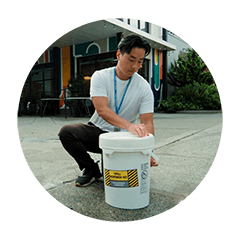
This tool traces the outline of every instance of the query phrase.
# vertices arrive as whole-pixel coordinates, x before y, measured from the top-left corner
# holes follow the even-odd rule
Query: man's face
[[[145,50],[146,49],[134,47],[136,48],[132,48],[131,52],[128,54],[126,53],[122,55],[120,51],[118,49],[117,54],[118,63],[117,66],[118,70],[118,74],[117,74],[120,79],[125,80],[129,79],[133,74],[139,70],[142,66],[145,55]]]

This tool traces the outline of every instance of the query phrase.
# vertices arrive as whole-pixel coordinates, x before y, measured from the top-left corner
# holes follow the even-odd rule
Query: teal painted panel
[[[90,42],[84,43],[75,45],[75,55],[80,55],[84,56],[87,55],[86,52],[87,47],[92,43],[94,42],[92,41]]]
[[[88,50],[88,54],[87,55],[95,54],[99,53],[98,47],[96,45],[92,45]]]
[[[110,37],[109,40],[109,51],[113,51],[117,50],[117,37]]]

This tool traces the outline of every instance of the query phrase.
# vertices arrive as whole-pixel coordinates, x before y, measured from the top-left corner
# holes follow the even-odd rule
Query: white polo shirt
[[[139,114],[152,113],[154,112],[154,99],[152,91],[150,86],[148,82],[141,76],[137,73],[133,73],[132,79],[125,96],[120,109],[118,115],[124,119],[132,123],[136,123],[136,120]],[[92,76],[91,81],[90,92],[90,96],[93,97],[100,96],[108,98],[108,105],[115,113],[115,106],[114,83],[114,67],[94,72]],[[90,120],[94,125],[105,131],[114,132],[114,126],[110,124],[103,119],[99,116],[96,110]],[[122,80],[117,77],[116,76],[117,97],[117,105],[118,107],[121,100],[129,80]],[[121,131],[125,131],[124,129],[120,129]]]

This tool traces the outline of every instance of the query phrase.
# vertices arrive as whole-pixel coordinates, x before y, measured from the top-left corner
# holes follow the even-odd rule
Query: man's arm
[[[150,133],[154,135],[154,130],[153,117],[153,113],[147,113],[145,114],[140,114],[140,120],[141,124],[144,124],[148,133]]]
[[[98,115],[104,119],[106,121],[112,125],[115,126],[125,129],[128,129],[130,122],[118,116],[113,110],[108,107],[108,98],[106,97],[93,97],[91,98],[96,111],[97,111]]]
[[[96,111],[97,111],[98,115],[104,119],[106,121],[112,125],[123,129],[127,129],[130,132],[139,136],[139,137],[143,137],[147,135],[147,129],[145,125],[143,124],[133,124],[126,120],[122,118],[118,115],[112,110],[108,107],[108,98],[106,97],[93,97],[91,98]]]
[[[141,123],[145,125],[148,133],[150,133],[154,135],[154,130],[153,117],[153,113],[147,113],[145,114],[140,114],[140,119]],[[151,167],[154,166],[158,166],[158,165],[155,159],[151,157],[151,162],[150,160]]]

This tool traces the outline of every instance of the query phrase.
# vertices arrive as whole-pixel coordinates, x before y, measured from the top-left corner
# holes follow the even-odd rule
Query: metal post
[[[41,118],[43,116],[42,105],[42,90],[38,91],[40,92],[40,110]]]
[[[168,84],[167,81],[167,50],[163,50],[163,99],[166,99],[167,95]],[[166,41],[167,41],[167,31],[164,27],[163,29],[163,40]]]
[[[67,119],[67,113],[66,109],[67,111],[66,106],[66,88],[64,88],[64,100],[65,108],[64,106],[65,119]]]

